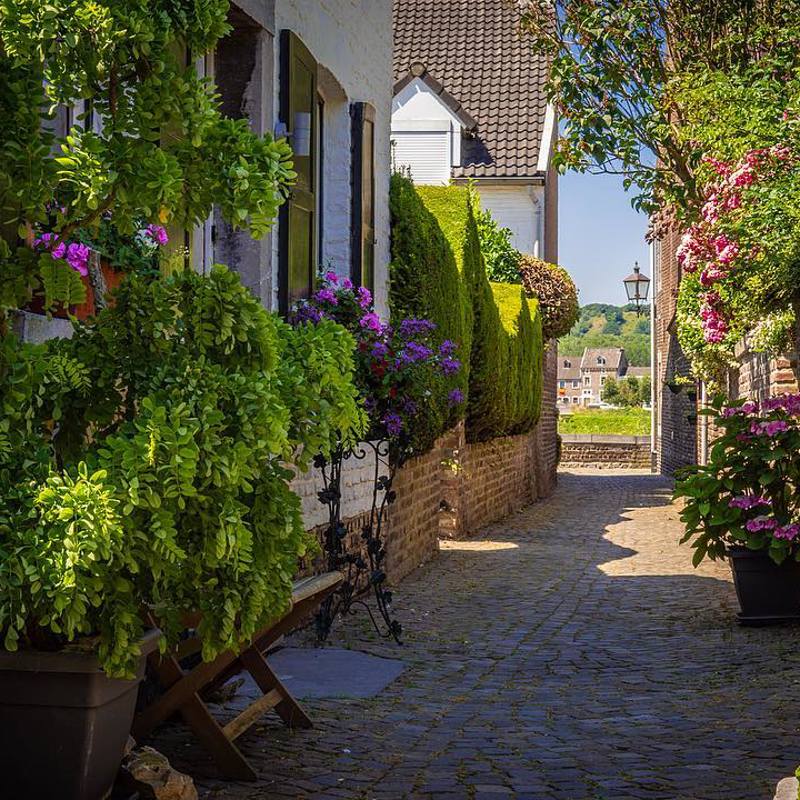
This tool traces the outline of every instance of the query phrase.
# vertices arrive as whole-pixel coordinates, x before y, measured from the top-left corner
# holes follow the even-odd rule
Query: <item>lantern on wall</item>
[[[623,281],[628,301],[635,304],[637,315],[641,313],[642,305],[647,301],[650,285],[650,279],[645,275],[641,273],[637,262],[635,262],[634,271],[627,277]]]

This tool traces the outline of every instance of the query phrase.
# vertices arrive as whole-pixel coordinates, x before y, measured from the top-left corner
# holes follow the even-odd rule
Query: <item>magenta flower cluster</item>
[[[771,501],[769,498],[762,495],[751,496],[745,495],[732,497],[729,503],[729,507],[734,508],[738,508],[744,510],[748,510],[762,506],[767,506],[771,505]]]
[[[752,250],[747,251],[724,230],[743,204],[745,190],[787,168],[793,157],[792,151],[783,145],[769,148],[751,150],[738,162],[734,164],[711,158],[705,159],[715,176],[705,190],[705,201],[699,219],[684,234],[676,253],[679,265],[687,273],[697,273],[700,284],[706,291],[701,296],[700,315],[705,342],[713,344],[724,342],[730,330],[730,316],[723,300],[722,288],[726,280],[740,264],[756,255]]]
[[[54,260],[65,260],[72,269],[76,271],[82,276],[88,276],[88,270],[90,251],[88,246],[80,242],[73,242],[67,243],[61,240],[55,233],[43,233],[34,241],[34,245],[39,249],[50,253]]]

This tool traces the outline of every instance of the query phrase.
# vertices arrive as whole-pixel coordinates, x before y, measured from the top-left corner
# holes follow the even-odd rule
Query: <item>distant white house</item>
[[[530,44],[520,33],[520,15],[513,4],[486,0],[394,0],[394,63],[395,81],[391,123],[392,167],[407,170],[416,183],[429,185],[474,180],[484,208],[488,208],[501,226],[510,228],[515,248],[550,261],[557,262],[557,173],[549,166],[557,131],[557,118],[544,93],[547,65],[543,57],[533,54]]]

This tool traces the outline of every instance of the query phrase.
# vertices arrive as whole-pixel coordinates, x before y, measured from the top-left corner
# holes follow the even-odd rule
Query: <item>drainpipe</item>
[[[651,389],[650,403],[651,407],[650,431],[651,445],[651,463],[656,464],[657,443],[656,438],[656,416],[657,410],[656,406],[657,390],[659,379],[656,362],[656,301],[658,289],[659,278],[656,254],[656,244],[654,240],[650,245],[650,273],[652,277],[650,313],[650,322],[651,326],[650,343]]]
[[[706,465],[708,461],[709,429],[709,417],[702,414],[700,428],[700,446],[699,461],[701,465]],[[704,381],[700,385],[700,408],[703,409],[707,407],[707,387]]]

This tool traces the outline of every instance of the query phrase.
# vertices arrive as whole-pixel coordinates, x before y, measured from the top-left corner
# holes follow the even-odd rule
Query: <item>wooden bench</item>
[[[143,740],[162,722],[177,711],[212,756],[225,776],[232,779],[255,780],[257,775],[236,745],[235,740],[244,733],[266,712],[274,709],[287,726],[308,728],[313,725],[307,714],[267,663],[265,653],[282,636],[296,627],[319,606],[324,599],[336,590],[343,580],[341,572],[331,572],[299,581],[293,586],[292,605],[286,614],[260,631],[249,645],[237,654],[227,650],[213,660],[185,669],[181,664],[201,650],[198,637],[192,636],[182,642],[176,650],[163,656],[156,652],[150,656],[150,663],[164,692],[135,718],[132,733],[137,740]],[[250,674],[263,694],[227,724],[222,725],[211,715],[204,697],[244,670]]]

